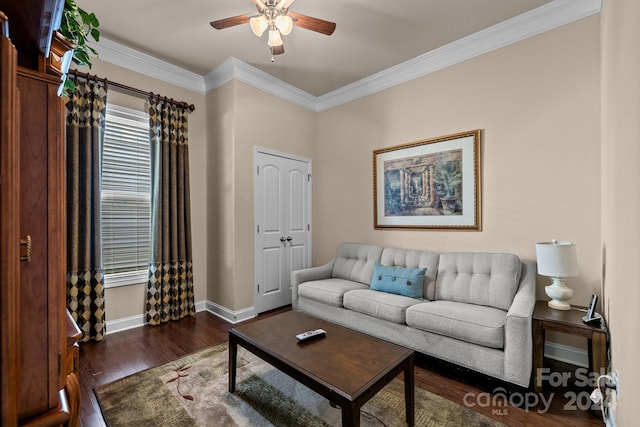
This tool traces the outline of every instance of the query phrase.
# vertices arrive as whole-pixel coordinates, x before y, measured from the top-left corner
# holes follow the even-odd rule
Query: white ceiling
[[[202,76],[206,75],[230,57],[234,57],[314,96],[322,95],[374,74],[551,2],[551,0],[409,0],[395,1],[357,0],[298,0],[290,7],[292,11],[335,22],[337,26],[333,35],[327,36],[296,27],[289,36],[284,37],[285,53],[276,57],[272,64],[265,36],[257,38],[246,24],[222,30],[215,30],[209,25],[210,21],[256,11],[251,0],[76,0],[78,5],[89,12],[95,12],[100,22],[101,35],[108,39],[170,63]],[[555,0],[555,3],[575,3],[584,0]]]

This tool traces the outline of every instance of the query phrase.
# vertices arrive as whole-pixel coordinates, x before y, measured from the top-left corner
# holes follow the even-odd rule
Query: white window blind
[[[108,104],[107,109],[103,151],[101,200],[102,240],[103,261],[105,272],[105,287],[112,287],[146,282],[148,275],[150,232],[150,150],[148,113]]]

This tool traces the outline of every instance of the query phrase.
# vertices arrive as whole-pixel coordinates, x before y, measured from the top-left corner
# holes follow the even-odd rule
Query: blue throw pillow
[[[423,284],[426,268],[408,268],[384,266],[376,263],[374,267],[374,273],[369,289],[397,294],[413,298],[417,298],[421,299],[423,296]]]

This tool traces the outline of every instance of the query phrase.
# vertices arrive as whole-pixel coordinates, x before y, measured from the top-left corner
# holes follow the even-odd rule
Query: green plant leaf
[[[74,0],[66,0],[65,3],[65,8],[64,6],[65,11],[69,11],[74,13],[76,12],[78,8]]]
[[[61,95],[68,96],[70,97],[73,92],[75,92],[75,84],[72,79],[66,78],[64,82],[62,91]]]
[[[76,50],[74,53],[74,59],[77,59],[78,62],[75,62],[79,65],[84,65],[88,62],[90,62],[89,55],[83,50]]]
[[[89,13],[76,5],[75,0],[65,0],[65,4],[59,32],[66,38],[76,46],[74,52],[72,60],[76,65],[86,65],[91,69],[91,56],[97,56],[97,51],[87,43],[90,38],[98,42],[100,36],[100,32],[97,28],[99,25],[99,21],[94,12]]]
[[[99,27],[100,24],[99,21],[96,16],[95,13],[91,13],[89,16],[90,21],[88,22],[94,27]]]
[[[78,12],[81,18],[83,23],[88,24],[90,24],[90,17],[88,13],[82,9],[78,8]]]

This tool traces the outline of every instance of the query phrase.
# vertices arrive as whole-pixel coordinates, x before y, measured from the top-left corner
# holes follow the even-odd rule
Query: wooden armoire
[[[79,331],[66,311],[66,229],[64,109],[63,100],[57,95],[64,70],[61,66],[62,56],[72,47],[55,31],[53,19],[61,13],[65,0],[0,0],[0,127],[0,313],[1,317],[0,338],[1,349],[0,390],[2,401],[1,426],[33,425],[39,426],[78,425],[79,387],[77,379]]]

